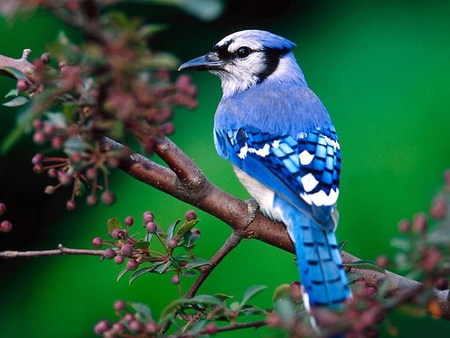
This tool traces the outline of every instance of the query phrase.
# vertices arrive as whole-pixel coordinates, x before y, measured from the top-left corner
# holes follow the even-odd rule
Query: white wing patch
[[[248,147],[248,146],[247,142],[240,150],[238,154],[237,154],[239,158],[244,159],[245,159],[248,153],[254,153],[262,157],[265,157],[269,155],[270,153],[270,151],[271,145],[267,143],[261,148],[257,149]]]
[[[326,194],[325,191],[321,190],[316,193],[311,194],[305,193],[301,193],[300,196],[305,202],[309,204],[313,204],[320,207],[321,206],[330,206],[334,205],[337,201],[339,193],[339,189],[333,190],[335,189],[331,189],[329,195]],[[306,192],[306,187],[305,190]]]
[[[311,191],[316,187],[319,182],[316,179],[312,173],[310,173],[300,178],[304,189],[307,193]]]
[[[309,165],[312,161],[314,159],[314,155],[309,153],[306,149],[299,154],[299,157],[301,165]]]

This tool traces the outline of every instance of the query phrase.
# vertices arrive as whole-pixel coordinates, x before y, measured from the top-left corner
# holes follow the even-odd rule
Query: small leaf
[[[12,96],[18,96],[19,94],[19,90],[16,88],[11,90],[5,95],[5,98]]]
[[[172,262],[173,261],[169,261],[165,263],[157,266],[154,270],[156,272],[161,274],[167,271],[170,266],[171,266]]]
[[[253,297],[258,293],[266,289],[268,287],[264,285],[255,285],[253,286],[252,286],[245,291],[242,302],[240,304],[241,308],[242,307]]]
[[[121,222],[116,218],[110,218],[107,222],[108,235],[109,233],[110,237],[114,229],[122,229]]]
[[[198,273],[193,272],[195,271],[190,270],[188,271],[182,271],[181,274],[182,276],[190,278],[194,278],[197,277]]]
[[[149,241],[137,241],[133,246],[137,249],[147,249],[149,247],[150,243]]]
[[[190,230],[201,220],[194,219],[196,220],[187,221],[183,223],[183,224],[177,232],[176,235],[176,237],[180,239]]]
[[[363,277],[363,274],[349,272],[348,274],[347,272],[347,276],[348,282],[349,284],[353,283],[360,278]]]
[[[172,238],[173,238],[174,231],[176,226],[179,224],[180,220],[177,220],[171,224],[168,229],[166,233],[166,244]]]
[[[280,298],[279,300],[275,302],[275,312],[281,317],[283,321],[289,321],[294,319],[295,313],[295,305],[291,298]]]
[[[273,301],[275,301],[281,298],[286,298],[291,296],[291,286],[288,284],[280,284],[274,291],[274,293],[272,297]]]
[[[345,266],[358,269],[369,270],[379,272],[385,274],[386,274],[386,271],[382,268],[378,266],[375,262],[367,260],[358,260],[360,261],[356,261],[343,264]]]
[[[152,271],[156,269],[155,268],[158,266],[152,265],[138,270],[136,270],[130,277],[129,284],[130,286],[132,282],[139,277]]]
[[[251,306],[247,305],[243,307],[239,313],[239,315],[247,315],[245,316],[252,315],[261,315],[265,314],[265,311],[255,306]]]
[[[215,297],[223,301],[227,299],[232,299],[235,297],[232,295],[228,295],[221,293],[217,293],[213,295],[215,296],[213,297]]]
[[[197,258],[187,263],[185,266],[186,269],[193,269],[202,266],[206,265],[210,265],[210,263],[208,260],[201,258]]]
[[[19,96],[3,104],[4,106],[11,107],[17,107],[26,104],[30,100],[22,96]]]
[[[343,250],[347,243],[347,241],[342,241],[344,242],[339,243],[338,248],[340,253],[342,250]]]
[[[9,74],[13,77],[17,79],[24,79],[28,80],[28,77],[23,73],[19,70],[15,68],[11,67],[0,67],[0,70],[2,70]]]
[[[129,270],[125,267],[119,274],[116,280],[117,281],[119,281]]]
[[[145,322],[154,321],[151,310],[147,305],[140,303],[131,302],[130,304],[134,309],[136,312],[136,317],[143,322]]]
[[[206,305],[215,305],[220,307],[223,306],[222,302],[219,298],[209,295],[198,295],[191,299],[194,303],[200,303]]]

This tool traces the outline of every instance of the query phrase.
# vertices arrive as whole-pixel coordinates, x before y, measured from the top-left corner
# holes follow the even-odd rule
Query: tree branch
[[[6,251],[0,252],[0,258],[12,258],[25,257],[27,258],[43,256],[52,256],[68,254],[73,255],[87,255],[104,256],[104,250],[99,250],[77,249],[65,248],[62,244],[58,244],[58,249],[54,250],[29,251],[20,252],[18,251]]]

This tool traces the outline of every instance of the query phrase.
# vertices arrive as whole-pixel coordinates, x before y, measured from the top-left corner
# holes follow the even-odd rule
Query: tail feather
[[[308,296],[306,298],[309,302],[306,306],[321,305],[325,305],[332,308],[336,308],[344,301],[350,297],[350,292],[346,274],[343,268],[342,262],[334,231],[328,231],[323,229],[314,222],[314,220],[297,211],[292,216],[288,223],[288,228],[295,246],[299,271],[302,284]]]

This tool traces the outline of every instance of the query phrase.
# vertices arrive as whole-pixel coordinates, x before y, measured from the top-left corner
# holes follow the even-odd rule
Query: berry
[[[130,331],[135,332],[141,332],[143,330],[143,326],[141,322],[137,320],[134,320],[129,323],[129,327]]]
[[[175,275],[171,277],[171,281],[174,285],[178,285],[180,282],[180,277],[177,275]]]
[[[117,228],[113,230],[111,234],[111,237],[115,239],[123,239],[128,237],[128,234],[126,230]]]
[[[196,219],[197,217],[196,212],[194,210],[190,210],[186,212],[185,217],[187,221],[191,221]]]
[[[91,180],[93,180],[97,178],[97,176],[98,172],[96,167],[91,167],[87,169],[86,169],[85,173],[87,178]]]
[[[51,58],[50,54],[48,53],[43,53],[40,57],[40,61],[45,64],[48,64],[50,62]]]
[[[377,257],[376,262],[377,265],[382,268],[386,268],[390,263],[389,258],[385,255],[381,255]]]
[[[68,202],[67,200],[66,207],[67,209],[71,211],[75,209],[76,207],[76,202],[73,200],[69,200]]]
[[[430,215],[435,219],[444,219],[447,213],[447,201],[445,197],[441,195],[436,197],[432,203],[430,210]]]
[[[44,125],[44,123],[42,119],[37,118],[33,120],[32,125],[32,126],[35,130],[42,129]]]
[[[0,224],[0,232],[2,232],[6,233],[11,231],[12,229],[12,224],[11,222],[7,220],[3,220]]]
[[[425,214],[421,213],[419,213],[414,216],[414,218],[412,228],[414,233],[423,233],[426,231],[427,227],[427,220]]]
[[[159,330],[159,326],[155,323],[157,322],[150,322],[146,324],[146,331],[149,333],[157,333]]]
[[[146,224],[146,230],[147,232],[152,234],[156,233],[157,229],[156,223],[154,222],[150,222]]]
[[[41,145],[46,142],[46,135],[41,131],[36,131],[33,136],[33,140],[36,144]]]
[[[205,329],[205,333],[211,335],[213,335],[217,333],[217,329],[218,329],[217,325],[214,323],[210,323],[206,325]]]
[[[198,237],[202,236],[201,235],[201,233],[199,229],[195,228],[191,230],[192,234]]]
[[[132,259],[127,262],[126,267],[127,269],[132,271],[137,269],[139,265],[139,264],[136,260]]]
[[[117,322],[113,324],[112,329],[117,332],[121,332],[125,330],[126,328],[126,326],[121,322]]]
[[[43,154],[37,153],[39,154],[34,155],[34,157],[32,159],[32,164],[37,165],[37,164],[41,164],[44,159],[45,158]]]
[[[61,184],[66,186],[71,184],[72,180],[72,176],[69,174],[63,171],[58,171],[57,176],[57,177]]]
[[[134,250],[132,245],[128,244],[126,244],[121,247],[121,254],[125,257],[131,257],[133,253]]]
[[[152,212],[148,211],[144,213],[143,218],[144,223],[146,224],[150,222],[153,222],[154,220],[154,216]]]
[[[52,178],[58,177],[57,176],[57,170],[54,168],[50,168],[47,172],[48,176]]]
[[[43,165],[41,164],[37,164],[33,166],[33,171],[36,173],[42,173],[44,169]]]
[[[439,290],[446,290],[449,286],[449,282],[443,277],[438,277],[435,282],[435,288]]]
[[[95,237],[92,241],[92,245],[97,248],[100,248],[103,244],[103,239],[99,237]]]
[[[109,206],[115,203],[116,199],[116,197],[114,193],[110,191],[106,191],[102,194],[101,198],[102,202],[106,205]]]
[[[61,149],[63,147],[64,143],[64,138],[61,136],[54,136],[52,139],[51,144],[52,142],[52,147],[55,149]]]
[[[124,260],[124,257],[121,255],[117,255],[114,259],[115,263],[119,265],[122,264],[123,264]]]
[[[133,225],[134,223],[134,218],[131,216],[127,216],[125,219],[125,224],[129,227]]]
[[[96,206],[98,203],[98,199],[96,195],[90,194],[92,195],[89,195],[86,199],[86,203],[90,206]]]
[[[28,90],[29,86],[29,82],[25,79],[22,78],[17,81],[17,89],[20,91],[24,91]]]
[[[6,211],[6,205],[4,203],[0,203],[0,215],[3,215]]]
[[[114,310],[118,311],[122,311],[126,309],[126,305],[125,301],[121,300],[116,300],[118,301],[115,301],[113,306]]]
[[[110,329],[110,325],[108,321],[104,320],[102,320],[94,326],[94,331],[97,335],[101,335],[105,332]]]
[[[402,219],[398,224],[398,231],[401,233],[408,233],[411,229],[411,224],[409,220],[406,219]]]
[[[127,313],[124,317],[124,320],[128,323],[133,322],[131,321],[135,320],[135,316],[132,314],[131,313]]]
[[[179,241],[175,238],[172,238],[168,240],[167,244],[169,248],[173,249],[177,246],[178,242]]]
[[[104,257],[108,259],[111,259],[116,256],[116,252],[111,248],[107,248],[109,249],[106,249],[104,253]]]

